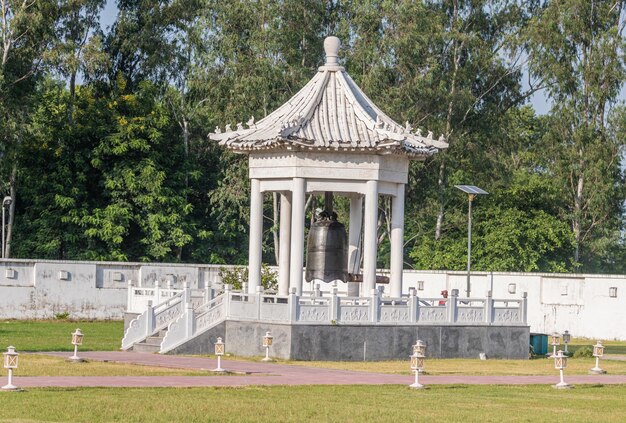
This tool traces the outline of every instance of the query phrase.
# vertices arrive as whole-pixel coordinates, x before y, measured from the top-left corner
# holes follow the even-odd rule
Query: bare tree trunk
[[[581,237],[582,229],[582,217],[583,197],[584,177],[581,173],[578,178],[575,197],[574,200],[574,214],[572,224],[572,228],[574,233],[575,239],[575,246],[574,259],[575,263],[579,263],[580,257],[580,245],[582,241]]]
[[[9,182],[10,182],[10,196],[12,201],[9,207],[9,216],[8,220],[7,229],[5,251],[5,259],[10,257],[11,242],[12,238],[12,233],[14,222],[15,211],[16,193],[16,187],[17,165],[14,161]]]
[[[448,108],[447,113],[445,135],[449,142],[452,129],[452,118],[454,102],[455,101],[457,76],[460,65],[461,53],[464,42],[460,42],[455,38],[453,53],[453,70],[450,87]],[[439,168],[438,185],[438,193],[439,207],[436,224],[435,235],[436,240],[440,240],[443,225],[445,209],[446,170],[446,163],[443,157]],[[458,1],[454,0],[454,8],[452,16],[451,28],[451,32],[454,32],[455,25],[458,18]]]

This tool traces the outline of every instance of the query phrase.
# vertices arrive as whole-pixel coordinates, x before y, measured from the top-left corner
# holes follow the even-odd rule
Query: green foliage
[[[237,266],[230,268],[220,268],[219,274],[222,279],[222,283],[225,284],[231,285],[234,290],[242,290],[242,284],[248,282],[248,267],[242,266]],[[278,290],[278,284],[277,273],[271,270],[267,264],[263,262],[261,270],[261,284],[265,290],[274,291]]]
[[[588,346],[583,347],[579,348],[574,352],[573,357],[574,358],[588,358],[593,357],[593,348]]]
[[[246,157],[229,153],[205,138],[216,126],[235,125],[253,116],[260,120],[300,89],[323,62],[322,38],[331,34],[342,38],[341,63],[378,106],[397,121],[447,135],[451,148],[430,160],[411,164],[406,194],[405,250],[408,267],[464,270],[467,245],[467,198],[452,186],[473,183],[491,192],[474,203],[472,267],[477,270],[624,272],[626,260],[622,213],[626,191],[620,162],[626,131],[626,113],[614,103],[626,77],[624,66],[623,4],[577,0],[526,2],[481,0],[472,2],[432,1],[331,2],[206,0],[118,1],[120,12],[111,29],[98,29],[103,0],[25,3],[12,3],[11,25],[1,28],[9,40],[23,34],[9,49],[0,74],[0,188],[15,195],[11,256],[58,259],[145,260],[247,264],[249,183]],[[521,106],[534,87],[526,89],[520,78],[525,70],[533,83],[545,86],[554,105],[548,116],[536,116],[531,107]],[[274,263],[277,224],[271,195],[264,196],[263,262]],[[380,199],[379,266],[389,265],[389,201]],[[345,215],[346,205],[338,198],[338,213]]]

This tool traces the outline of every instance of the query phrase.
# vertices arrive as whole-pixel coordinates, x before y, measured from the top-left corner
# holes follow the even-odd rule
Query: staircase
[[[156,333],[148,337],[141,341],[136,343],[131,347],[129,351],[145,353],[159,353],[161,344],[167,333],[167,327],[166,329],[160,330]]]

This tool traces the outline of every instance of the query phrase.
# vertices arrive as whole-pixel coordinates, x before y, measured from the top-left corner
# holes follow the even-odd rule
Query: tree
[[[553,0],[544,4],[541,13],[531,20],[526,37],[530,59],[530,71],[546,80],[548,85],[547,93],[553,101],[550,130],[544,141],[551,146],[550,153],[553,158],[551,169],[555,178],[559,180],[568,199],[567,215],[574,233],[576,246],[573,256],[575,262],[589,265],[594,254],[603,254],[596,243],[602,244],[607,232],[615,232],[618,228],[615,217],[619,215],[624,196],[619,184],[621,180],[619,165],[621,147],[624,141],[611,136],[609,116],[626,76],[623,52],[625,47],[623,33],[626,20],[623,1]]]

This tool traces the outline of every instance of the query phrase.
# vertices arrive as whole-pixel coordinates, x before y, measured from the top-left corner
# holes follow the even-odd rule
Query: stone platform
[[[529,327],[512,326],[408,325],[334,325],[282,324],[228,320],[169,352],[169,354],[212,354],[214,342],[221,336],[226,344],[226,352],[241,356],[260,356],[265,353],[261,345],[263,335],[269,330],[275,339],[270,351],[272,356],[283,359],[314,361],[322,360],[343,361],[375,361],[380,360],[407,359],[417,339],[425,341],[428,347],[427,354],[428,358],[478,358],[480,353],[485,353],[489,358],[510,359],[527,359],[529,348]]]

